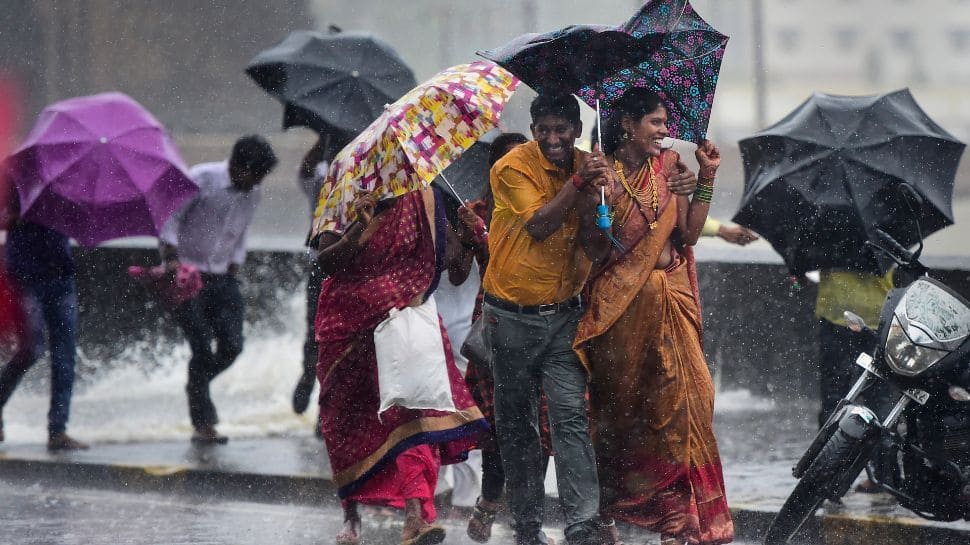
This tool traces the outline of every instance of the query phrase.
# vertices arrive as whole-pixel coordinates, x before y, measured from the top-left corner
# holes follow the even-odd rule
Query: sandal
[[[477,501],[467,527],[467,535],[474,541],[481,543],[487,543],[490,539],[492,526],[495,521],[496,516],[499,506],[492,509],[487,508],[483,505],[484,499],[480,496]]]
[[[414,537],[407,539],[402,539],[401,545],[436,545],[444,541],[446,534],[445,530],[442,526],[434,525],[426,525],[417,531],[417,533]]]
[[[361,519],[359,518],[349,518],[345,519],[345,523],[350,522],[351,526],[350,531],[342,530],[337,534],[335,539],[336,545],[360,545],[361,541],[360,535],[361,533]]]

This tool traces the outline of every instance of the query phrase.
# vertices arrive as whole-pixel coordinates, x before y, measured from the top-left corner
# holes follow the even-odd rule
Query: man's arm
[[[583,189],[590,186],[599,178],[608,176],[609,167],[602,153],[598,149],[586,155],[577,173],[573,175],[551,201],[537,209],[525,224],[525,230],[536,241],[541,242],[557,231],[563,224],[567,214],[576,204],[577,197]]]

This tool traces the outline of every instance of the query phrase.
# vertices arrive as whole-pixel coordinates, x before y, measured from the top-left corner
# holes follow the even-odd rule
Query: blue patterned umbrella
[[[659,46],[650,53],[649,58],[631,67],[625,67],[606,77],[577,91],[577,95],[593,108],[599,99],[604,109],[603,115],[607,115],[611,104],[629,88],[638,87],[648,88],[658,93],[663,101],[668,114],[668,128],[672,137],[688,141],[699,142],[705,139],[722,58],[729,38],[713,28],[698,15],[687,0],[652,0],[642,7],[636,15],[620,28],[638,38],[654,37]]]

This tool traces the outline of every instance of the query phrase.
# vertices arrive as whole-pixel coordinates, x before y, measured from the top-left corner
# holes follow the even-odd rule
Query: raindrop
[[[108,140],[107,137],[103,136],[101,138],[100,136],[99,142],[103,144],[106,144]]]

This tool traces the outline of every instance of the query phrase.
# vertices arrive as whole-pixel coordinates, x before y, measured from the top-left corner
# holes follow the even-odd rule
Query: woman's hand
[[[357,216],[358,221],[365,227],[372,221],[375,214],[376,204],[376,200],[372,193],[366,193],[356,198],[353,204],[353,208]]]
[[[699,165],[699,170],[698,177],[704,182],[712,182],[715,177],[721,161],[721,155],[717,146],[708,140],[704,140],[695,151],[695,157]]]
[[[459,219],[467,230],[473,237],[473,243],[479,244],[483,242],[487,241],[487,231],[484,220],[473,210],[474,203],[466,201],[465,205],[461,206],[458,210]]]

